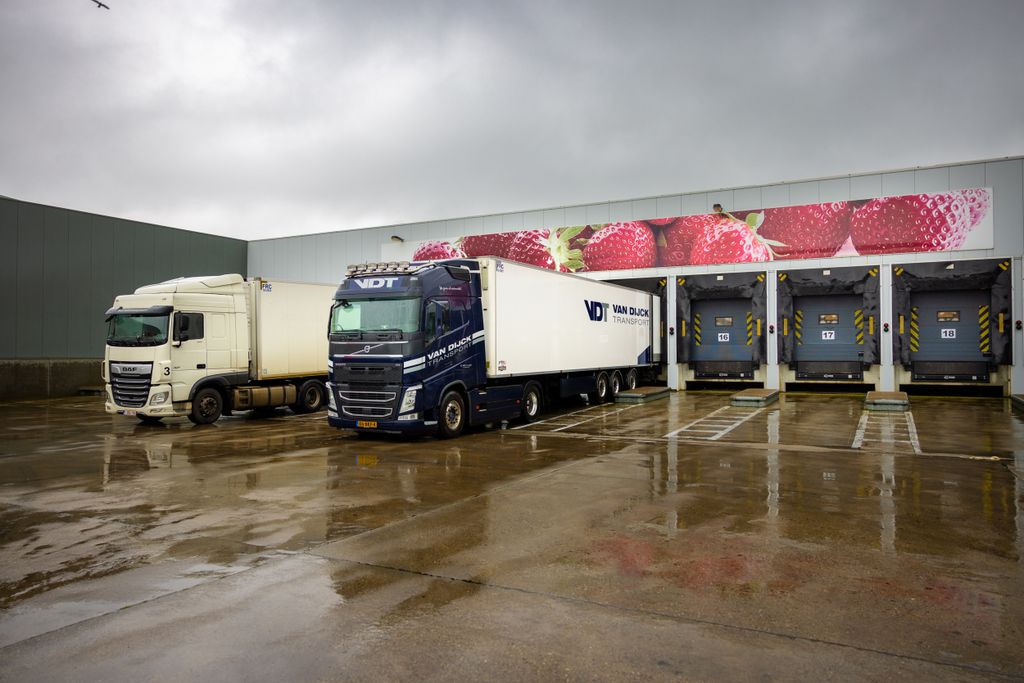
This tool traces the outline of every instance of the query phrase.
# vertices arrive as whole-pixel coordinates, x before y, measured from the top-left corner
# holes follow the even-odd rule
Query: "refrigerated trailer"
[[[661,360],[659,297],[643,291],[494,258],[418,262],[363,264],[350,267],[334,298],[330,327],[330,372],[328,418],[332,426],[367,431],[438,434],[444,437],[456,437],[466,426],[516,418],[535,419],[547,401],[586,393],[594,403],[609,400],[623,387],[631,388],[654,375]]]
[[[288,406],[301,413],[318,411],[325,404],[327,371],[327,327],[335,286],[255,279],[247,281],[239,274],[182,278],[137,288],[133,294],[118,296],[107,313],[108,335],[102,371],[106,392],[106,412],[132,416],[151,423],[163,418],[186,416],[196,424],[207,424],[232,411]]]

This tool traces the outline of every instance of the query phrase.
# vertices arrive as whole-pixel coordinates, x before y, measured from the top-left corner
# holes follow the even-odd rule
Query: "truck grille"
[[[143,407],[148,399],[152,369],[152,363],[124,363],[110,362],[110,369],[111,386],[114,402],[120,406],[132,408]]]
[[[396,398],[398,392],[390,391],[354,391],[350,389],[342,389],[339,393],[343,401],[355,403],[389,403]]]
[[[381,418],[388,417],[393,413],[392,408],[388,407],[366,406],[342,405],[342,412],[351,417],[361,418],[368,417]]]

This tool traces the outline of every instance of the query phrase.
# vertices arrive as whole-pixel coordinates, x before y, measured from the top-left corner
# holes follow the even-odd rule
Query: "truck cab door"
[[[172,363],[172,401],[187,401],[191,389],[198,381],[207,376],[207,342],[205,336],[205,319],[202,313],[177,311],[174,315],[171,359]]]

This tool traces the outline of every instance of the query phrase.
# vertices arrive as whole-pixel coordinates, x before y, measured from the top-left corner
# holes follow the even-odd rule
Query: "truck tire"
[[[632,367],[627,373],[625,379],[625,386],[627,390],[632,390],[636,388],[638,384],[638,373],[636,369]]]
[[[623,381],[621,373],[618,371],[614,371],[611,376],[610,385],[610,397],[613,401],[616,395],[618,395],[623,385]]]
[[[456,438],[463,432],[466,420],[466,408],[464,398],[456,391],[448,391],[443,397],[439,406],[439,433],[442,438]]]
[[[603,403],[608,400],[609,394],[609,378],[608,373],[601,371],[595,379],[595,391],[588,394],[589,402],[593,405]]]
[[[206,387],[199,390],[194,396],[192,402],[192,408],[188,416],[190,421],[196,424],[210,424],[218,420],[222,414],[223,406],[223,399],[219,391],[211,387]]]
[[[539,385],[531,382],[525,386],[522,402],[522,409],[521,416],[524,422],[532,422],[537,419],[543,406],[543,401],[541,389]]]
[[[297,393],[297,401],[289,406],[294,413],[301,414],[311,413],[319,411],[323,406],[325,402],[324,386],[317,380],[308,380],[299,386]]]

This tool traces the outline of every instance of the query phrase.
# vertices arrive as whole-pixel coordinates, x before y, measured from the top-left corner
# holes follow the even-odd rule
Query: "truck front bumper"
[[[105,413],[130,416],[177,417],[188,415],[189,403],[174,404],[171,400],[171,386],[166,384],[151,386],[144,405],[136,407],[119,405],[113,399],[111,388],[108,383],[105,387]],[[164,402],[152,405],[153,400],[160,395],[165,395]]]
[[[360,421],[339,417],[332,411],[328,411],[328,421],[330,425],[337,428],[348,429],[369,433],[377,432],[410,435],[426,435],[437,434],[437,421],[414,420]],[[377,426],[367,426],[372,423]]]

